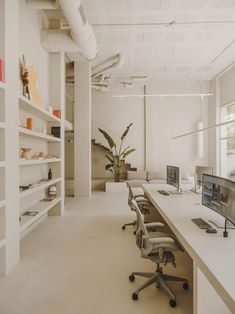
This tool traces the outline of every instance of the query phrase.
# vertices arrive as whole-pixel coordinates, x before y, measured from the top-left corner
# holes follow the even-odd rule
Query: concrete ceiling
[[[149,75],[154,78],[161,79],[183,78],[197,80],[208,80],[235,60],[235,0],[83,0],[89,21],[93,26],[99,47],[99,51],[94,65],[117,53],[124,53],[125,61],[123,67],[115,70],[116,75]]]

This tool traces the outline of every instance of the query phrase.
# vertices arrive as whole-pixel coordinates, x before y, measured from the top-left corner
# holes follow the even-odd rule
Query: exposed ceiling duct
[[[80,0],[59,0],[55,1],[41,0],[31,0],[29,3],[33,8],[43,10],[55,9],[57,12],[60,7],[64,17],[63,21],[58,13],[58,22],[59,28],[47,29],[42,30],[42,38],[41,38],[43,47],[49,52],[79,52],[85,58],[89,60],[93,60],[96,56],[97,52],[97,44],[92,27],[88,22],[85,12]],[[51,14],[50,15],[48,12],[49,19]],[[47,14],[46,10],[45,13]]]
[[[120,67],[122,66],[124,59],[124,58],[122,54],[118,54],[108,59],[104,62],[99,65],[96,66],[92,68],[92,74],[91,76],[93,79],[107,71],[107,70]]]

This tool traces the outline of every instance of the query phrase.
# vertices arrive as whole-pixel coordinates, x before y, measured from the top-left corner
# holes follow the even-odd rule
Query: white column
[[[75,172],[74,181],[75,197],[91,197],[91,86],[90,82],[91,78],[90,62],[86,61],[76,61],[74,70],[75,84],[75,90],[74,95],[75,99],[74,108],[74,132]]]
[[[58,194],[60,194],[61,200],[49,213],[51,215],[62,215],[64,212],[64,177],[65,179],[64,172],[64,128],[65,112],[64,114],[65,108],[65,62],[64,53],[49,53],[49,65],[50,87],[50,105],[55,108],[59,108],[61,111],[61,115],[60,132],[61,142],[59,146],[57,143],[49,143],[49,151],[56,152],[61,157],[61,162],[55,165],[51,165],[53,173],[57,176],[61,177],[60,189]]]
[[[18,100],[19,92],[18,75],[19,71],[18,46],[18,29],[19,17],[18,0],[13,0],[9,1],[5,1],[5,75],[6,83],[5,106],[6,132],[6,152],[5,156],[6,164],[6,188],[6,212],[5,216],[6,222],[6,249],[5,272],[6,274],[10,272],[17,263],[19,259],[19,177],[19,169],[18,160],[19,154],[18,127],[19,121],[18,112]]]

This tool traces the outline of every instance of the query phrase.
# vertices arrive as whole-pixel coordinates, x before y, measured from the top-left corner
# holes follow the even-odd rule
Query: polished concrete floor
[[[178,307],[170,308],[168,304],[169,298],[164,292],[152,286],[141,293],[138,301],[132,301],[131,296],[132,292],[144,279],[139,278],[133,283],[129,282],[128,278],[130,271],[154,271],[154,263],[141,259],[139,251],[135,244],[135,239],[131,228],[121,231],[121,225],[128,220],[132,220],[133,216],[127,205],[127,197],[124,193],[106,194],[101,192],[93,195],[92,199],[67,199],[66,204],[67,211],[63,217],[48,217],[21,241],[21,261],[10,275],[5,278],[0,279],[0,314],[141,314],[160,314],[177,313],[192,314],[192,290],[184,291],[181,286],[175,283],[171,285],[177,296]],[[192,266],[191,261],[185,253],[177,253],[177,268],[167,267],[168,273],[184,276],[190,279],[190,284],[192,288]]]

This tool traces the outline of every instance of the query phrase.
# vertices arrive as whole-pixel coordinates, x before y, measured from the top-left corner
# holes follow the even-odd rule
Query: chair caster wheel
[[[135,280],[135,276],[134,275],[130,275],[129,277],[129,281],[133,282]]]
[[[182,286],[184,290],[188,290],[189,288],[188,282],[187,284],[186,282],[182,284],[184,285]]]
[[[176,307],[176,301],[172,299],[169,301],[169,305],[172,307]]]
[[[133,234],[136,235],[136,231],[134,231]]]
[[[122,230],[125,230],[125,226],[122,226]]]
[[[133,301],[134,300],[138,300],[138,294],[137,293],[133,293],[132,296]]]

